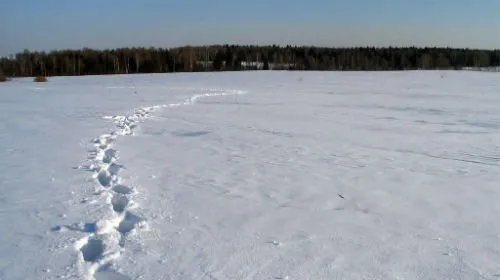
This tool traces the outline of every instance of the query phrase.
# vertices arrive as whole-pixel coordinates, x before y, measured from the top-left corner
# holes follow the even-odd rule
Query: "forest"
[[[25,50],[9,57],[0,58],[0,74],[9,77],[94,75],[109,74],[157,73],[174,72],[224,71],[257,70],[302,70],[339,71],[344,70],[355,71],[405,70],[428,69],[460,69],[468,67],[493,67],[500,66],[500,50],[488,50],[445,48],[422,48],[412,47],[398,48],[392,47],[380,48],[370,47],[332,48],[301,46],[276,46],[211,45],[213,46],[187,46],[175,48],[126,48],[99,50],[86,48],[79,50],[56,50],[48,52],[41,52]]]

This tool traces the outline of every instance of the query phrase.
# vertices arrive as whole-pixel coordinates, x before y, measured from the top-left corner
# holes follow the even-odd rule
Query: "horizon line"
[[[427,45],[423,46],[409,45],[390,45],[386,46],[364,45],[334,46],[295,44],[243,44],[222,43],[218,44],[208,44],[204,45],[202,44],[192,45],[188,44],[169,47],[163,47],[139,45],[108,48],[89,47],[52,49],[48,50],[38,50],[25,48],[15,53],[3,56],[1,54],[0,57],[7,57],[12,55],[21,54],[27,51],[31,53],[47,53],[65,51],[80,51],[85,50],[104,51],[108,51],[124,49],[165,49],[170,50],[186,48],[196,48],[219,47],[261,47],[296,48],[312,48],[335,49],[353,49],[357,48],[366,49],[412,49],[410,48],[419,49],[446,49],[459,50],[482,51],[500,51],[500,48],[480,48],[464,47],[442,46],[436,46],[438,45],[431,46]]]

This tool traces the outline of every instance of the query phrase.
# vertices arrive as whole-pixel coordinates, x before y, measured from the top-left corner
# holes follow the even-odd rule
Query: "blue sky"
[[[361,45],[388,46],[441,46],[483,48],[500,48],[500,0],[307,0],[253,0],[241,1],[231,0],[86,0],[82,1],[64,0],[6,0],[1,3],[0,18],[0,55],[15,53],[25,48],[32,50],[44,50],[87,47],[96,48],[110,48],[126,46],[147,46],[166,47],[220,43],[251,44],[286,44],[336,46],[357,46]]]

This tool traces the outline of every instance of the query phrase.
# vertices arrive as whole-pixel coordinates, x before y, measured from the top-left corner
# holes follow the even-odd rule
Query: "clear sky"
[[[0,55],[12,54],[26,48],[30,50],[44,50],[88,47],[101,49],[129,46],[144,46],[169,47],[187,45],[216,44],[285,44],[335,46],[362,46],[366,45],[383,46],[440,46],[482,48],[500,48],[500,0],[248,0],[242,1],[230,0],[3,0],[0,6]]]

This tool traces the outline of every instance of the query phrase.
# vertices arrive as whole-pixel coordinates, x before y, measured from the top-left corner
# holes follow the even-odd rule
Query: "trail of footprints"
[[[126,276],[110,269],[113,264],[113,260],[119,258],[124,249],[128,235],[139,229],[147,228],[146,219],[136,212],[137,207],[132,198],[137,194],[137,190],[123,183],[118,173],[125,167],[118,163],[117,151],[112,144],[118,136],[132,135],[140,122],[146,118],[153,110],[161,108],[169,108],[193,104],[199,99],[204,97],[245,94],[245,92],[238,90],[226,92],[213,92],[195,95],[180,103],[140,108],[130,115],[122,116],[109,116],[104,118],[115,120],[117,130],[109,134],[103,134],[92,141],[95,148],[88,155],[90,163],[82,169],[93,172],[93,177],[98,184],[96,194],[104,194],[107,198],[106,202],[109,206],[109,212],[95,223],[89,223],[79,226],[72,226],[56,227],[52,230],[60,230],[64,228],[88,233],[89,234],[75,243],[75,248],[79,253],[79,263],[88,279],[131,279]]]
[[[75,247],[80,253],[80,263],[89,278],[93,278],[97,271],[103,272],[113,260],[119,257],[125,245],[127,237],[132,231],[146,227],[146,220],[138,214],[132,211],[137,207],[132,198],[138,193],[136,189],[122,183],[118,172],[125,167],[117,162],[117,151],[111,145],[119,135],[132,135],[139,122],[148,116],[156,107],[147,107],[136,110],[132,115],[124,116],[106,117],[114,120],[117,127],[116,131],[109,134],[104,134],[93,140],[95,149],[89,153],[90,164],[86,170],[93,171],[93,176],[98,184],[97,193],[105,194],[110,210],[104,217],[93,224],[87,224],[82,231],[89,232],[87,236],[76,242]]]

